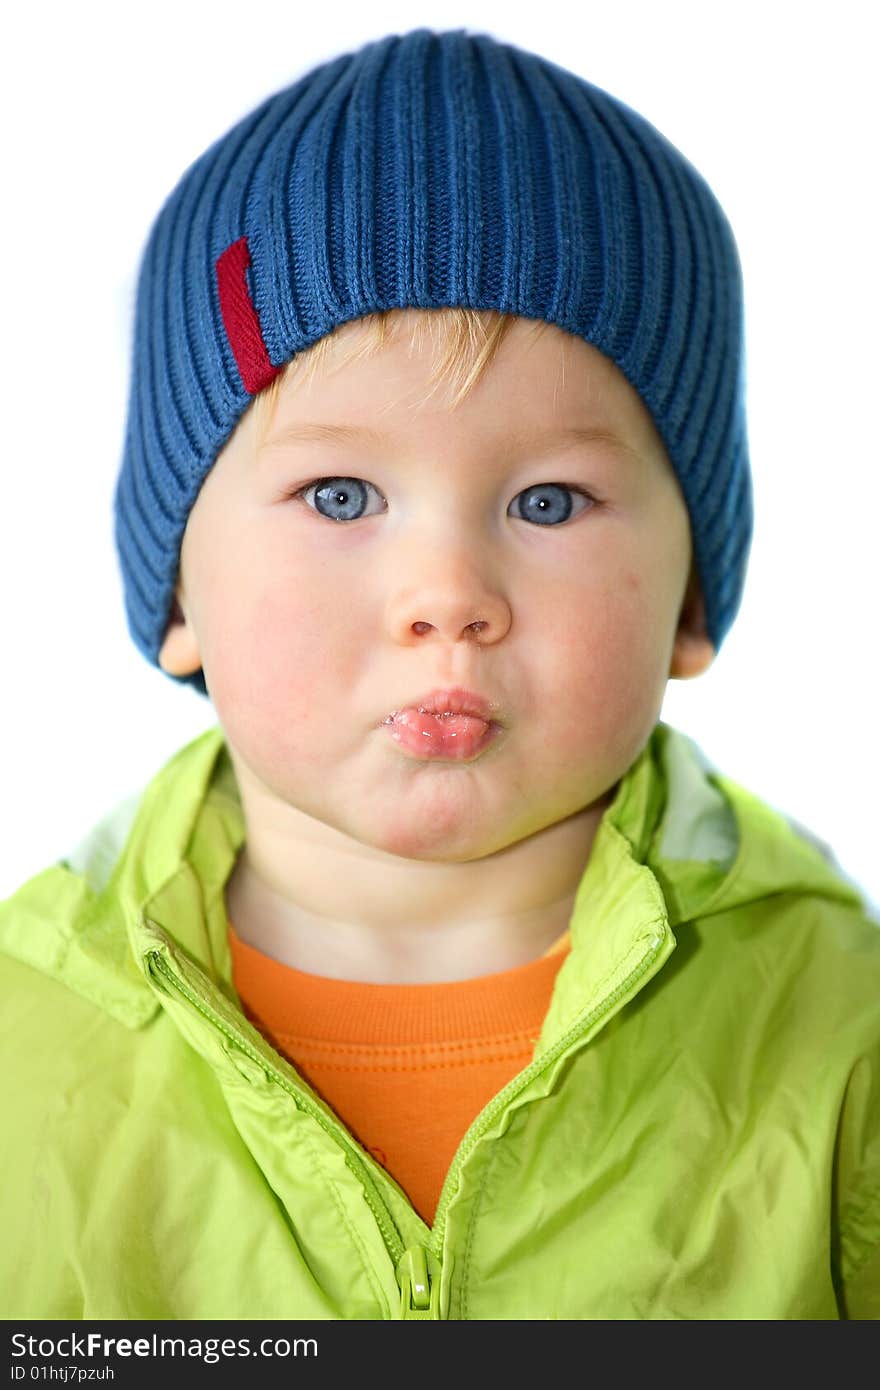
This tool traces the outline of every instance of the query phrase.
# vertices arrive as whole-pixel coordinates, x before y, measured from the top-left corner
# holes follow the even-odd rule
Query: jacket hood
[[[149,979],[148,952],[167,945],[209,976],[235,1009],[224,888],[245,839],[245,824],[234,769],[219,725],[196,737],[169,760],[144,790],[113,808],[66,857],[31,878],[0,906],[0,950],[63,982],[131,1028],[149,1023],[162,1004]],[[858,890],[831,859],[828,847],[714,768],[690,738],[661,721],[623,779],[599,826],[577,893],[571,923],[572,957],[591,956],[587,973],[599,980],[634,920],[668,939],[656,967],[675,949],[674,928],[696,918],[706,919],[781,893],[810,894],[864,907]],[[583,1001],[584,973],[567,965],[560,972],[551,1010],[555,1027]]]

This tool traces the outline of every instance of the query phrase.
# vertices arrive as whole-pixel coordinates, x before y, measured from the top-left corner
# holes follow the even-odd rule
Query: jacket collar
[[[129,799],[103,820],[67,858],[29,881],[0,907],[0,947],[86,994],[130,1026],[142,1026],[161,1006],[145,960],[158,941],[204,975],[207,986],[234,1002],[224,888],[246,835],[235,775],[221,728],[215,727],[200,735],[171,758],[142,794]],[[675,947],[674,928],[696,917],[723,912],[771,893],[812,891],[848,901],[859,900],[817,848],[768,807],[712,768],[691,740],[661,721],[621,783],[601,822],[577,893],[571,923],[572,951],[559,974],[541,1043],[565,1030],[591,999],[620,987],[639,958],[651,956],[653,975]]]

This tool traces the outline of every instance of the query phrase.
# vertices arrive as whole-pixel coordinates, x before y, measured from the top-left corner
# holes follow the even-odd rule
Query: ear
[[[683,602],[670,665],[670,678],[686,679],[695,677],[705,672],[714,660],[716,650],[707,635],[704,603],[699,579],[695,564],[693,564]]]
[[[161,668],[170,675],[185,676],[193,673],[201,667],[201,659],[197,637],[185,610],[185,603],[180,585],[178,584],[163,643],[158,656],[158,661]]]

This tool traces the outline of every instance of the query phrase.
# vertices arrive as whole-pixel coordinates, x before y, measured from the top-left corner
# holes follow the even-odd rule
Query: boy
[[[696,170],[641,117],[571,73],[484,35],[416,29],[323,64],[242,121],[188,170],[156,219],[141,267],[126,449],[116,493],[117,539],[132,637],[154,665],[210,697],[220,724],[180,751],[137,798],[1,906],[6,1058],[3,1295],[7,1316],[80,1319],[396,1319],[874,1318],[880,1308],[880,939],[856,891],[781,817],[707,765],[689,739],[658,721],[666,680],[707,670],[739,608],[752,524],[743,404],[741,287],[735,243],[722,211]]]

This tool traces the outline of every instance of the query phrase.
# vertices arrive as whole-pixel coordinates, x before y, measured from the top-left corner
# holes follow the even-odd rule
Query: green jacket
[[[572,951],[560,970],[533,1061],[488,1103],[465,1135],[449,1170],[432,1229],[417,1215],[402,1190],[243,1015],[232,982],[223,889],[245,835],[237,787],[222,732],[212,728],[175,754],[149,786],[99,826],[73,855],[32,878],[0,906],[0,1081],[4,1121],[0,1155],[0,1306],[6,1319],[872,1319],[880,1315],[880,929],[856,890],[804,832],[708,765],[689,738],[660,722],[606,811],[578,890],[571,926]]]

